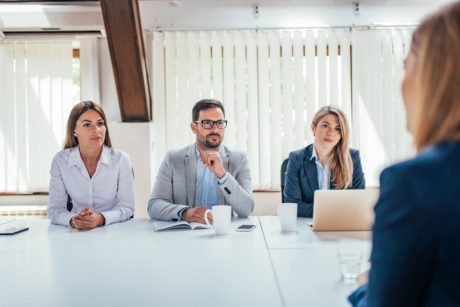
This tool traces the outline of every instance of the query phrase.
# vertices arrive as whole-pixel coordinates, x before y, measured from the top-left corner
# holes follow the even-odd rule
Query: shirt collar
[[[317,165],[321,166],[322,169],[329,170],[329,167],[327,166],[323,166],[319,159],[315,148],[313,144],[312,153],[312,157],[311,155],[310,161],[314,160],[315,161]]]
[[[71,167],[81,163],[82,165],[83,163],[80,153],[79,146],[75,146],[77,147],[70,148],[70,152],[68,162],[68,166]],[[110,149],[104,145],[103,146],[102,152],[100,158],[101,163],[108,165],[112,164],[111,163],[110,154]]]
[[[111,165],[111,150],[107,146],[103,145],[103,148],[100,159],[101,163],[108,165]]]
[[[77,147],[70,148],[70,151],[68,161],[68,166],[71,167],[72,167],[78,164],[82,160],[80,155],[79,146],[75,146]]]
[[[310,161],[314,159],[316,162],[318,159],[318,158],[315,147],[313,144],[311,159],[310,157]]]
[[[198,147],[195,143],[195,154],[197,159],[200,157],[200,153],[199,152]]]

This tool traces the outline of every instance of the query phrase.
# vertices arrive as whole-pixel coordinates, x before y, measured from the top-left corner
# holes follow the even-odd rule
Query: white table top
[[[252,232],[233,232],[224,236],[215,236],[212,230],[177,230],[154,232],[151,220],[136,219],[88,231],[78,231],[65,227],[51,224],[47,219],[17,219],[14,223],[27,225],[31,230],[12,236],[0,236],[0,306],[47,306],[176,306],[180,305],[205,306],[347,306],[346,296],[357,286],[342,284],[337,257],[337,244],[340,239],[359,239],[370,248],[370,232],[333,232],[315,233],[307,225],[308,219],[298,219],[296,232],[286,233],[281,232],[277,217],[252,217],[248,219],[237,219],[232,222],[233,229],[242,224],[252,223],[258,225]]]
[[[15,221],[15,219],[14,218],[0,217],[0,225],[7,224]]]
[[[359,231],[349,232],[351,231],[337,232],[314,232],[308,224],[311,220],[311,218],[297,218],[297,231],[291,232],[282,232],[280,226],[278,216],[260,216],[259,218],[267,245],[268,249],[275,249],[286,248],[290,249],[313,248],[323,248],[327,247],[336,248],[337,242],[343,239],[350,239],[361,240],[365,244],[369,245],[371,238],[371,232]]]
[[[270,250],[271,257],[274,269],[286,306],[351,306],[347,301],[347,297],[357,286],[353,284],[346,284],[342,282],[337,253],[335,250],[328,248],[311,248],[307,249],[276,249]]]
[[[22,220],[30,227],[30,231],[7,237],[0,237],[0,305],[11,306],[174,306],[182,305],[201,306],[282,306],[281,296],[278,289],[261,229],[257,218],[234,220],[232,227],[236,228],[239,224],[251,222],[259,225],[252,232],[242,233],[232,231],[229,235],[215,236],[212,230],[182,230],[154,232],[150,220],[133,220],[95,229],[91,231],[80,232],[64,227],[50,224],[48,220]]]
[[[340,240],[349,239],[362,241],[365,250],[364,259],[369,258],[371,232],[314,232],[308,224],[312,220],[308,218],[297,218],[297,230],[293,232],[281,232],[278,216],[259,216],[263,231],[278,284],[281,291],[283,300],[286,306],[349,306],[346,298],[357,286],[353,284],[346,284],[342,282],[337,251],[337,245]],[[369,267],[368,262],[363,260],[361,271],[366,271]]]

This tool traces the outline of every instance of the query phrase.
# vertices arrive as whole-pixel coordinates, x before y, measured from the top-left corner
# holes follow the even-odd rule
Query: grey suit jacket
[[[153,190],[148,205],[148,211],[149,215],[152,219],[163,220],[177,220],[179,211],[184,208],[195,206],[196,171],[197,167],[195,143],[178,150],[169,151],[166,155],[158,172]],[[238,216],[245,217],[249,216],[253,212],[254,202],[252,196],[251,177],[246,154],[236,151],[232,151],[221,144],[219,151],[221,157],[225,168],[229,176],[223,185],[218,185],[219,193],[219,205],[230,205]]]

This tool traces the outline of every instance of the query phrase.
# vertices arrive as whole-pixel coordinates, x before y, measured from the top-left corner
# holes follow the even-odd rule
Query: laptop
[[[374,214],[373,209],[378,199],[379,193],[379,189],[374,189],[356,190],[319,190],[315,191],[314,198],[313,223],[312,227],[314,231],[367,231],[371,229],[374,219]]]

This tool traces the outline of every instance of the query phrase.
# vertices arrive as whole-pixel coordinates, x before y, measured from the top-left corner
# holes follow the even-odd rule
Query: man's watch
[[[182,208],[182,209],[178,211],[178,216],[179,220],[183,220],[183,215],[186,210],[189,209],[188,207],[186,208]]]

